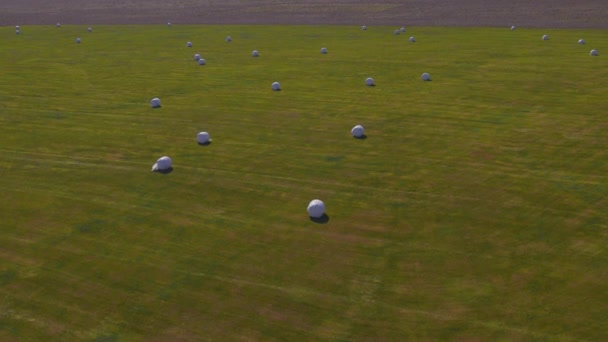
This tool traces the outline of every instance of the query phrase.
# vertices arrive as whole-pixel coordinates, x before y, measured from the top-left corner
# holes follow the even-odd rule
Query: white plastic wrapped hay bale
[[[153,172],[157,171],[161,172],[170,170],[172,167],[172,162],[171,158],[167,156],[162,156],[164,157],[159,158],[155,164],[152,167],[151,171]]]
[[[587,43],[586,42],[584,39],[579,39],[578,41],[578,45],[579,44],[583,45]]]
[[[425,74],[424,72],[421,76],[421,79],[424,81],[430,81],[431,79],[430,74],[429,74],[425,72]]]
[[[15,28],[16,30],[20,30],[20,26],[18,25],[16,25]]]
[[[195,61],[199,61],[201,58],[200,53],[199,55],[198,53],[194,55],[194,59]]]
[[[393,33],[395,34],[393,35],[398,35],[402,32],[401,31],[397,29],[396,30],[395,29]]]
[[[406,28],[405,27],[401,27],[400,30],[401,34],[402,33],[406,32]]]
[[[171,21],[170,23],[169,21],[167,24],[168,27],[171,27],[172,25]]]
[[[59,28],[61,27],[61,25],[58,21],[58,23],[56,23],[56,27]]]
[[[87,30],[88,32],[92,32],[94,30],[90,27],[88,27]]]
[[[549,36],[545,34],[545,35],[542,36],[542,40],[549,40]]]
[[[157,108],[161,107],[161,102],[159,98],[153,98],[150,102],[151,109],[152,108]]]
[[[188,41],[186,44],[186,47],[190,47],[188,48],[192,47],[192,42]]]
[[[197,142],[202,145],[209,144],[211,140],[208,132],[199,132],[197,135]]]
[[[81,39],[80,38],[76,38],[75,41],[78,45],[79,44],[81,43]]]
[[[599,54],[597,50],[594,49],[590,51],[590,55],[593,56],[599,56]]]
[[[365,131],[363,126],[361,125],[356,125],[351,129],[351,133],[353,137],[358,138],[363,138],[365,134]]]
[[[412,36],[409,38],[409,42],[416,42],[416,40],[414,36]]]
[[[364,25],[360,28],[364,31],[366,31],[367,30],[367,26]]]
[[[318,199],[313,199],[309,204],[307,208],[308,215],[312,218],[313,218],[317,219],[322,217],[325,213],[325,206],[324,202]]]
[[[226,42],[231,42],[232,40],[231,36],[227,36],[225,39]]]
[[[259,52],[257,50],[253,50],[252,52],[252,56],[255,57],[259,57]]]
[[[206,60],[202,58],[201,57],[198,61],[198,64],[201,66],[206,65]]]
[[[275,91],[279,91],[281,90],[281,86],[279,82],[273,82],[272,85],[272,90]]]
[[[516,26],[511,26],[511,30],[513,31],[516,30]]]
[[[368,86],[375,86],[375,82],[373,78],[370,77],[365,80],[365,84]]]
[[[16,34],[20,34],[20,29],[16,29],[15,32]]]
[[[327,49],[324,47],[322,47],[320,51],[322,55],[323,54],[327,54]]]

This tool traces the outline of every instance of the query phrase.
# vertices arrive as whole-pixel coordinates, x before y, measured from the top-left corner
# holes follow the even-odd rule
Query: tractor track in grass
[[[75,167],[96,168],[102,167],[111,170],[121,170],[127,172],[133,172],[137,170],[146,173],[150,163],[146,163],[134,161],[122,161],[116,162],[100,161],[96,158],[76,157],[66,157],[60,154],[39,152],[34,152],[0,149],[5,155],[7,164],[12,165],[11,160],[18,160],[26,162],[35,162],[37,169],[41,163],[45,163],[65,166],[63,170],[71,170]],[[180,165],[176,167],[200,172],[233,175],[239,178],[238,184],[241,188],[246,184],[260,186],[262,178],[270,181],[264,183],[277,188],[277,181],[285,181],[295,184],[309,186],[313,188],[324,187],[335,187],[345,189],[352,189],[355,184],[335,181],[304,179],[275,174],[238,170],[234,170],[210,167],[203,167]],[[440,198],[449,201],[460,201],[481,202],[481,198],[454,194],[442,195],[436,193],[376,187],[357,184],[358,191],[368,191],[379,194],[384,193],[406,196],[408,201],[414,202],[429,203],[434,199]],[[585,213],[574,211],[569,211],[562,208],[557,209],[546,206],[536,206],[513,202],[499,204],[500,206],[517,207],[535,210],[541,212],[551,212],[557,214],[566,214],[576,217],[585,217]],[[123,206],[113,201],[107,201],[95,200],[99,204],[103,204],[115,207]],[[84,197],[67,194],[57,194],[57,196],[75,199],[84,199]],[[556,172],[554,181],[564,182],[564,176]],[[504,172],[502,176],[525,177],[513,172]],[[547,174],[541,170],[536,176],[540,179],[547,179]],[[484,164],[476,164],[470,167],[477,169]],[[13,187],[6,190],[21,191],[18,187]],[[293,188],[288,185],[283,185],[287,189]],[[5,171],[10,173],[12,166]],[[567,182],[576,182],[571,179]]]

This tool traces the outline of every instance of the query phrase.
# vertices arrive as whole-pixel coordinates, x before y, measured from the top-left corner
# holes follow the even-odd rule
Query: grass
[[[607,152],[607,145],[608,35],[607,31],[411,27],[407,33],[394,37],[392,27],[372,27],[367,31],[345,26],[172,26],[96,26],[91,34],[82,26],[27,26],[16,36],[12,28],[0,29],[0,134],[2,138],[0,260],[0,335],[3,339],[130,340],[531,340],[603,340],[607,338],[608,295]],[[329,222],[320,225],[307,219],[306,206],[314,197],[325,201]],[[151,165],[163,154],[172,157],[175,170],[169,174],[149,173]],[[196,145],[196,132],[209,131],[214,142],[208,146]],[[352,139],[350,129],[356,124],[365,125],[367,140]],[[160,97],[164,107],[153,111],[147,104],[152,97]],[[208,63],[199,67],[192,58],[198,52]],[[280,81],[284,91],[271,92],[271,82]],[[429,71],[433,81],[421,82],[420,73]],[[376,88],[363,85],[369,75],[376,80]],[[592,48],[598,49],[600,57],[588,56]],[[582,37],[588,45],[575,44]],[[256,48],[260,58],[249,55]]]

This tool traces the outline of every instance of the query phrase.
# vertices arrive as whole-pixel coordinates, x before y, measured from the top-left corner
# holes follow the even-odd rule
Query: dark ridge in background
[[[170,22],[177,24],[321,24],[423,26],[472,26],[495,27],[515,25],[519,27],[585,28],[608,28],[608,0],[390,0],[386,1],[370,0],[337,0],[333,1],[313,0],[292,1],[284,0],[180,0],[174,1],[146,0],[0,0],[0,25],[67,24],[89,25],[100,24],[163,24]]]

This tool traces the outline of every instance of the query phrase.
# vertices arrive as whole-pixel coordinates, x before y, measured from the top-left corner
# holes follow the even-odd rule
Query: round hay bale
[[[198,64],[202,66],[205,65],[206,65],[206,60],[202,58],[201,58],[198,60]]]
[[[321,53],[322,54],[327,54],[327,50],[324,46],[323,49],[322,47],[320,51]]]
[[[192,42],[188,41],[186,44],[186,46],[190,48],[191,46],[192,48]]]
[[[308,215],[312,218],[321,218],[325,213],[325,205],[322,201],[318,199],[313,199],[309,204],[307,208]]]
[[[578,44],[584,45],[586,43],[584,39],[579,39],[578,42]]]
[[[403,32],[401,33],[406,32],[406,28],[405,27],[401,27],[400,30],[400,32]]]
[[[61,25],[60,23],[56,23],[56,27],[58,28],[62,26]]]
[[[545,34],[545,35],[542,36],[542,40],[549,40],[549,36]]]
[[[90,32],[92,32],[94,30],[90,27],[88,27],[87,31]]]
[[[18,26],[17,24],[15,27],[16,30],[19,30],[20,28],[19,24]]]
[[[281,89],[280,83],[278,82],[273,82],[272,85],[272,90],[275,91],[280,91]]]
[[[195,61],[199,61],[201,57],[200,54],[199,55],[198,53],[194,55],[194,59]]]
[[[365,31],[366,29],[367,31],[367,26],[364,25],[360,28]]]
[[[399,35],[400,34],[400,30],[396,29],[395,31],[394,29],[394,35]]]
[[[153,108],[157,108],[161,107],[161,102],[159,98],[153,98],[150,102],[150,106]]]
[[[412,36],[409,38],[409,42],[416,42],[416,40],[414,36]]]
[[[156,163],[152,166],[152,172],[157,171],[168,171],[172,166],[172,161],[170,157],[166,156],[162,156],[162,157],[158,159]]]
[[[252,52],[252,56],[255,57],[259,57],[259,52],[257,50],[253,50]]]
[[[364,127],[361,125],[356,125],[351,129],[351,133],[353,137],[358,138],[362,138],[364,135]]]
[[[168,27],[171,27],[172,25],[171,21],[170,23],[169,21],[167,24]]]
[[[430,81],[431,79],[430,75],[429,74],[425,72],[425,74],[424,72],[421,76],[421,79],[424,81]]]
[[[229,36],[228,35],[225,39],[226,42],[231,42],[232,40],[233,39]]]
[[[365,84],[368,86],[375,86],[375,82],[373,78],[370,77],[365,80]]]
[[[516,30],[516,26],[511,26],[511,30],[513,31]]]
[[[599,54],[597,50],[594,49],[590,51],[590,55],[593,56],[599,56]]]
[[[207,144],[211,141],[210,136],[208,132],[199,132],[197,135],[197,142],[200,144]]]
[[[77,44],[81,43],[81,39],[80,38],[76,38],[75,41]]]
[[[16,29],[15,32],[16,34],[20,34],[20,30],[18,29]]]

